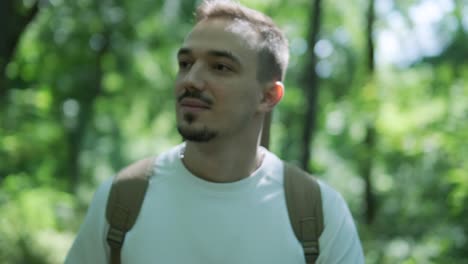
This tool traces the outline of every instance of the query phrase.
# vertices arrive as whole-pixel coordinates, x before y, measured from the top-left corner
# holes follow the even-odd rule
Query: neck
[[[198,177],[208,181],[221,183],[234,182],[250,176],[261,164],[264,154],[259,147],[258,140],[254,144],[247,142],[240,143],[238,142],[233,142],[221,144],[216,144],[216,142],[203,143],[187,142],[185,150],[182,156],[182,160],[187,169],[193,174]]]

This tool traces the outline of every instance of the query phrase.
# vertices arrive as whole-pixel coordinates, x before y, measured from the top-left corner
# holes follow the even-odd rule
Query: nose
[[[188,89],[194,89],[203,90],[205,86],[205,78],[202,63],[196,62],[192,65],[192,66],[183,73],[182,72],[181,80],[181,84],[183,88]]]

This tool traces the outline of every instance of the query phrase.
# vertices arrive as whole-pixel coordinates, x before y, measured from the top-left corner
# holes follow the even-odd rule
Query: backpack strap
[[[136,162],[126,167],[119,172],[113,181],[107,203],[106,213],[106,217],[109,224],[109,229],[107,235],[107,242],[110,248],[110,264],[120,264],[120,259],[121,251],[127,231],[132,228],[137,218],[141,208],[149,182],[149,177],[152,173],[152,169],[155,157],[151,157]]]
[[[315,262],[319,254],[319,238],[324,228],[323,221],[322,201],[321,196],[320,187],[316,179],[304,171],[291,164],[284,162],[284,185],[286,201],[290,221],[296,236],[302,245],[307,264],[311,264]]]

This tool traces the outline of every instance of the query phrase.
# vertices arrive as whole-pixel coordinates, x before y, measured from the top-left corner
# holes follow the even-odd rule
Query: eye
[[[230,72],[233,70],[230,67],[224,64],[220,63],[217,63],[213,65],[213,69],[220,72]]]
[[[192,63],[190,61],[186,60],[179,60],[178,65],[179,63],[179,69],[183,70],[188,69],[191,67]]]

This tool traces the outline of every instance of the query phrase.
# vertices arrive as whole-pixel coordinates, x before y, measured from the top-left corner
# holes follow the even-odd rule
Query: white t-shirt
[[[262,164],[250,177],[231,183],[215,183],[206,181],[195,176],[186,169],[179,157],[183,143],[160,155],[154,165],[154,171],[138,218],[132,229],[127,233],[121,255],[122,263],[143,264],[151,263],[166,264],[267,264],[305,264],[302,247],[295,236],[289,221],[283,189],[283,162],[272,153],[264,150],[266,154]],[[350,212],[341,195],[319,180],[322,196],[325,229],[319,240],[320,254],[317,263],[364,263],[363,253],[357,232]],[[106,240],[108,224],[105,218],[105,210],[112,179],[108,179],[99,187],[88,210],[87,215],[69,252],[65,264],[109,263],[109,251]]]

